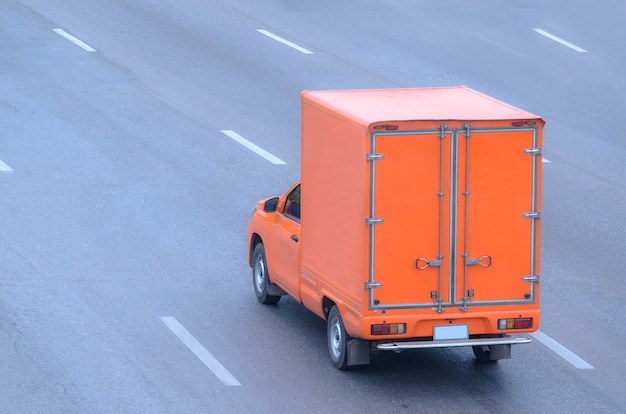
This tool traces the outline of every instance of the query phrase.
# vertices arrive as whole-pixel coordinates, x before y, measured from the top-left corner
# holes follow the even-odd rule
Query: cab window
[[[298,222],[300,221],[301,206],[300,202],[300,193],[301,185],[297,185],[289,194],[287,198],[283,212],[286,216]]]

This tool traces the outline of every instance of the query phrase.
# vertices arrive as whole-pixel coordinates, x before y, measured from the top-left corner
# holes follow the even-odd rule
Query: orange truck
[[[535,331],[540,323],[539,283],[541,150],[543,120],[539,117],[464,86],[455,87],[398,89],[302,91],[301,180],[281,196],[259,201],[248,226],[248,255],[256,295],[261,304],[274,304],[286,293],[327,322],[327,338],[331,360],[338,369],[368,364],[373,351],[400,351],[418,348],[471,346],[477,359],[482,362],[511,358],[511,345],[532,342],[516,334]]]

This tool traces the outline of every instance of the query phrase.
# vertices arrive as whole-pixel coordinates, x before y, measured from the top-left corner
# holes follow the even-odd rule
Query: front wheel
[[[327,332],[328,346],[331,359],[336,368],[342,370],[347,368],[347,343],[349,338],[344,326],[340,313],[336,305],[334,305],[328,314],[327,325]]]
[[[269,287],[269,276],[267,270],[265,251],[262,243],[258,243],[255,247],[253,254],[253,262],[252,273],[253,285],[255,293],[259,302],[263,304],[274,304],[278,302],[281,296],[270,295],[268,291]]]

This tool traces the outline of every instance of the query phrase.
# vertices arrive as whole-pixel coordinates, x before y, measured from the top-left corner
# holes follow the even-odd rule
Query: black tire
[[[490,348],[487,346],[473,346],[472,349],[475,356],[478,362],[483,363],[492,363],[497,361],[498,360],[493,360],[491,359],[491,355]]]
[[[263,304],[275,304],[280,300],[281,296],[270,295],[268,292],[269,276],[267,269],[266,259],[264,247],[262,243],[258,243],[254,248],[252,266],[252,280],[255,293],[259,302]]]
[[[328,346],[331,359],[335,367],[340,370],[346,369],[348,367],[347,360],[347,344],[350,338],[346,331],[339,311],[336,305],[333,305],[328,315],[327,324],[327,334]]]

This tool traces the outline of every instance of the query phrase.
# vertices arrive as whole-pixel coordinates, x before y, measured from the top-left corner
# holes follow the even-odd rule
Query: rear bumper
[[[451,347],[479,346],[500,345],[510,345],[531,343],[533,339],[527,338],[519,338],[506,335],[505,337],[491,338],[459,339],[451,340],[440,340],[436,341],[432,340],[420,341],[403,341],[379,344],[377,346],[377,350],[391,351],[400,352],[407,349],[434,348]]]

